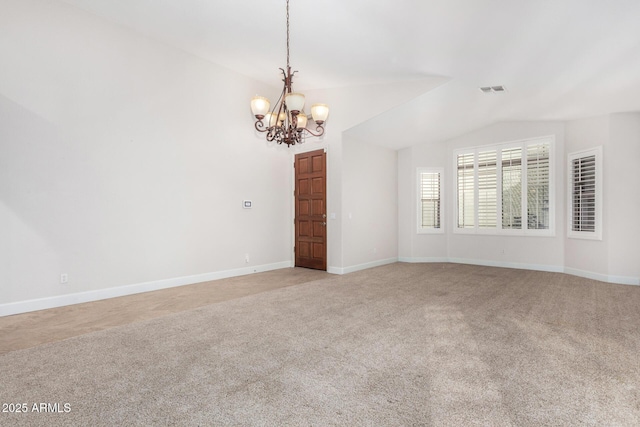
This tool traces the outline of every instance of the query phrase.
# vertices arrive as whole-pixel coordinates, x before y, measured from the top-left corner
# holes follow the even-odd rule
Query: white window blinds
[[[478,153],[478,227],[483,228],[495,228],[497,225],[497,150],[491,150],[489,151],[482,151]]]
[[[474,207],[475,203],[475,182],[474,154],[472,153],[458,155],[457,160],[457,193],[458,205],[457,228],[473,228],[475,223],[474,219],[475,215]]]
[[[596,210],[596,159],[594,154],[590,156],[574,159],[572,160],[572,177],[573,181],[572,196],[573,205],[572,212],[572,231],[595,232]]]
[[[549,186],[550,169],[549,158],[549,144],[535,144],[527,147],[527,220],[529,229],[549,229],[549,212],[550,191]]]
[[[568,233],[569,237],[577,238],[602,240],[602,146],[593,149],[568,154],[568,194],[569,204],[568,209],[569,213],[568,218],[569,222]]]
[[[518,147],[519,148],[502,149],[502,229],[522,229],[522,148]]]
[[[441,229],[441,173],[437,171],[420,170],[419,175],[419,229]]]
[[[455,229],[461,232],[499,233],[546,235],[553,234],[553,190],[551,149],[552,145],[552,137],[545,137],[525,141],[458,150],[455,152],[457,195],[456,201],[457,225]]]

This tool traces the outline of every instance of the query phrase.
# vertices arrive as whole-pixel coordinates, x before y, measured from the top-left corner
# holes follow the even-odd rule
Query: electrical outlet
[[[62,273],[60,276],[60,284],[67,284],[68,282],[68,274],[66,273]]]
[[[250,261],[249,254],[245,254],[245,263],[249,263]]]

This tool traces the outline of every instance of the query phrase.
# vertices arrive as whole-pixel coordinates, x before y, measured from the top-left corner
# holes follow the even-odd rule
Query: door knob
[[[328,223],[324,222],[322,224],[323,226],[327,226],[325,225]]]
[[[323,214],[322,217],[325,218],[328,216],[325,214]]]

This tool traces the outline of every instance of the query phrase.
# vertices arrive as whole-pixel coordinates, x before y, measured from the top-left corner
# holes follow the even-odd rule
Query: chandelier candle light
[[[293,75],[298,71],[291,72],[290,62],[289,11],[289,0],[286,1],[286,43],[287,63],[286,70],[281,68],[283,76],[284,88],[274,108],[270,112],[270,102],[266,97],[256,96],[251,100],[251,110],[256,119],[255,128],[260,132],[266,132],[267,141],[275,141],[279,144],[285,143],[289,146],[302,143],[307,134],[318,137],[324,134],[324,125],[329,112],[328,106],[324,104],[313,104],[311,108],[311,115],[317,126],[315,132],[306,127],[308,118],[304,111],[305,98],[304,94],[291,91]]]

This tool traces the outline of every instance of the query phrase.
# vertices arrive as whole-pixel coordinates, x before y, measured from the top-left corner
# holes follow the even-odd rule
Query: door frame
[[[329,263],[331,247],[329,240],[329,229],[330,221],[329,206],[330,206],[328,194],[329,194],[329,184],[330,180],[329,173],[329,149],[327,145],[319,146],[315,146],[305,144],[304,148],[297,149],[291,152],[290,161],[291,174],[290,185],[290,195],[291,205],[290,209],[291,243],[290,247],[291,263],[291,267],[295,267],[295,254],[294,250],[296,241],[295,228],[295,179],[296,173],[294,165],[296,155],[319,150],[324,150],[326,163],[325,165],[326,171],[326,183],[325,187],[326,191],[325,196],[326,200],[327,222],[325,234],[326,238],[326,250],[327,266],[326,270],[328,273],[330,268]]]

